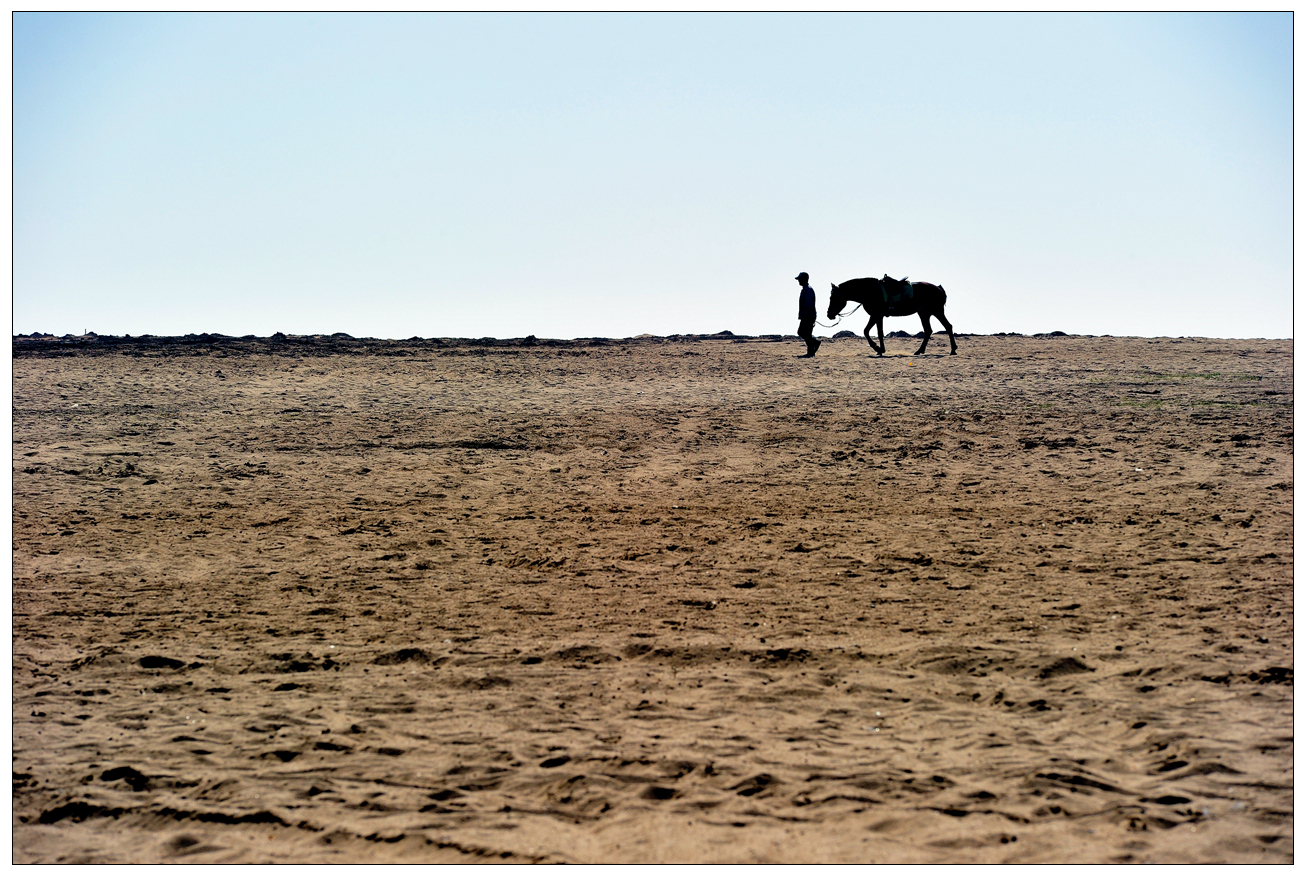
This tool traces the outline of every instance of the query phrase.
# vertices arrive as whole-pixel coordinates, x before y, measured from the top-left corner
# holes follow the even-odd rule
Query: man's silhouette
[[[806,343],[807,351],[803,358],[809,358],[814,357],[821,342],[813,337],[813,330],[817,316],[814,290],[808,285],[809,275],[805,272],[801,272],[795,279],[799,282],[802,287],[799,300],[799,323],[798,334]]]

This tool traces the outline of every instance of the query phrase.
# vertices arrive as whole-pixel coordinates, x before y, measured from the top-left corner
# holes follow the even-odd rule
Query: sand
[[[902,338],[877,360],[861,339],[828,341],[811,361],[796,338],[693,337],[571,342],[370,341],[337,338],[14,340],[13,861],[32,862],[1104,863],[1293,861],[1293,341],[963,336],[955,358],[937,336],[923,358]]]

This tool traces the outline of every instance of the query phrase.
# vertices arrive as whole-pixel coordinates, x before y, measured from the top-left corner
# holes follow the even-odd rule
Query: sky
[[[810,273],[823,316],[831,282],[886,274],[943,284],[958,333],[1045,332],[1125,336],[1292,337],[1292,14],[13,14],[13,331],[19,334],[348,334],[358,337],[621,337],[697,333],[794,334],[800,270]],[[885,331],[920,329],[912,317],[886,320]],[[866,320],[853,317],[838,326],[860,332]]]

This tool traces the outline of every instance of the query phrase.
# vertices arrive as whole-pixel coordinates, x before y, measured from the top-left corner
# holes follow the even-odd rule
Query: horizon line
[[[309,340],[402,343],[488,343],[526,345],[544,345],[581,342],[608,342],[666,340],[752,340],[778,341],[799,339],[799,335],[790,333],[740,334],[724,330],[716,333],[679,333],[660,335],[645,333],[629,336],[580,336],[572,338],[540,338],[534,335],[501,338],[494,336],[411,336],[406,338],[358,337],[345,332],[300,334],[277,332],[266,336],[247,334],[238,336],[212,332],[165,335],[144,334],[104,335],[91,331],[78,335],[68,333],[61,335],[39,332],[12,335],[12,341],[39,342],[66,341],[150,342],[267,341]],[[1055,330],[1046,332],[954,332],[955,337],[1080,338],[1101,338],[1163,340],[1294,340],[1293,336],[1273,337],[1253,337],[1182,335],[1138,335],[1082,334]],[[924,332],[886,331],[884,337],[909,338],[924,338]],[[826,339],[861,339],[863,335],[844,329]]]

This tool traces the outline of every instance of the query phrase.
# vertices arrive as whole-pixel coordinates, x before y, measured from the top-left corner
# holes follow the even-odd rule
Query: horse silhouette
[[[947,332],[951,346],[950,355],[955,355],[957,348],[952,326],[945,316],[946,293],[942,286],[922,282],[908,283],[906,278],[897,281],[886,274],[882,279],[866,278],[852,279],[840,284],[832,284],[827,318],[834,320],[851,301],[861,304],[870,318],[863,333],[872,349],[881,356],[885,353],[883,322],[884,317],[919,314],[924,332],[924,339],[914,355],[921,355],[925,350],[932,334],[930,317],[937,318]],[[870,337],[871,326],[877,326],[879,345]]]

